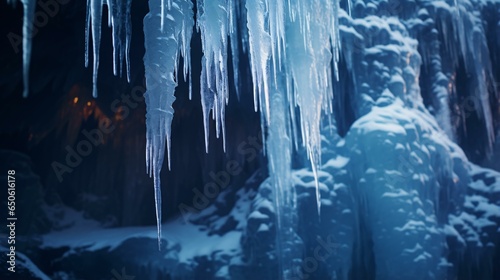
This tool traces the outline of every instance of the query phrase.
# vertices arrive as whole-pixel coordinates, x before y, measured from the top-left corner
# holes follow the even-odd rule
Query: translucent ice
[[[164,158],[166,146],[168,157],[168,163],[170,168],[170,148],[171,124],[174,112],[172,105],[175,100],[174,92],[177,85],[177,72],[180,56],[184,56],[184,73],[189,72],[190,62],[190,54],[189,47],[194,21],[191,1],[187,0],[172,1],[171,9],[166,9],[162,14],[162,0],[151,0],[149,4],[149,12],[144,19],[145,46],[146,50],[144,58],[147,90],[145,94],[147,109],[146,119],[147,133],[146,159],[148,173],[154,178],[157,223],[158,229],[158,238],[159,244],[161,237],[161,192],[160,173]],[[162,30],[161,23],[163,19],[165,23]]]
[[[22,41],[23,49],[23,84],[24,86],[23,97],[27,97],[29,92],[29,78],[30,64],[32,44],[32,29],[35,11],[36,0],[21,0],[23,7],[24,12],[23,27],[23,43]]]
[[[225,107],[228,101],[229,96],[228,75],[228,52],[229,42],[228,37],[231,33],[231,15],[230,11],[234,8],[231,1],[223,0],[201,0],[197,2],[197,26],[200,31],[202,40],[202,49],[205,51],[202,59],[201,86],[201,94],[204,120],[206,153],[208,153],[209,125],[209,117],[211,109],[216,123],[216,134],[218,138],[220,134],[220,130],[222,130],[223,140],[225,150]]]
[[[97,98],[97,86],[101,35],[102,15],[104,5],[108,5],[108,24],[112,29],[113,57],[113,71],[114,75],[122,75],[122,71],[125,63],[127,76],[127,80],[130,81],[130,61],[129,54],[131,35],[131,28],[130,9],[132,0],[87,0],[87,7],[85,35],[85,66],[89,65],[89,35],[92,34],[93,66],[93,96]]]

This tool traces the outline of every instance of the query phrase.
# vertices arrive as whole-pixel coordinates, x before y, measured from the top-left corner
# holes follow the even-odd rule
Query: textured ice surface
[[[190,55],[189,46],[194,22],[191,2],[182,0],[178,1],[173,1],[170,9],[162,10],[162,1],[158,0],[149,2],[150,11],[144,19],[145,46],[146,50],[144,58],[147,90],[145,94],[147,109],[146,120],[147,130],[146,141],[147,139],[146,154],[147,168],[148,172],[154,179],[156,213],[158,228],[158,239],[160,243],[161,229],[161,191],[160,172],[166,152],[168,155],[168,163],[170,167],[171,125],[174,111],[172,105],[175,100],[174,92],[177,85],[177,72],[180,56],[184,56],[184,73],[189,72],[190,62]],[[161,29],[162,14],[165,22]]]

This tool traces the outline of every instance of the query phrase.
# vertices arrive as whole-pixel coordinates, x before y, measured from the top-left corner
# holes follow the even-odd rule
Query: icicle
[[[30,63],[32,47],[32,30],[36,0],[22,0],[23,8],[24,12],[23,27],[23,43],[22,41],[23,49],[23,82],[24,88],[23,93],[23,97],[27,98],[29,91],[29,79]]]
[[[207,58],[202,57],[202,71],[201,80],[200,85],[201,83],[201,97],[202,109],[204,125],[205,145],[205,150],[208,154],[209,140],[209,129],[210,111],[212,107],[213,109],[214,103],[214,98],[215,94],[212,91],[208,86],[207,79],[207,71],[205,68],[207,64],[203,61]]]
[[[102,4],[101,0],[90,0],[90,15],[93,45],[93,52],[94,56],[93,67],[93,97],[97,97],[97,82],[99,63],[99,53],[101,34],[102,9]]]
[[[276,213],[277,225],[276,229],[277,235],[277,248],[280,261],[280,279],[289,279],[292,272],[292,260],[298,256],[293,256],[293,249],[286,247],[290,244],[293,244],[293,236],[290,235],[290,229],[295,227],[292,213],[295,206],[292,198],[294,193],[294,189],[290,187],[292,185],[291,178],[291,166],[292,144],[290,132],[289,113],[287,95],[284,90],[286,81],[284,77],[284,73],[274,73],[271,67],[271,76],[276,78],[271,79],[271,106],[272,110],[270,115],[272,119],[268,128],[268,138],[265,139],[266,145],[267,155],[269,159],[269,172],[271,180],[274,186],[274,205]]]
[[[112,25],[113,53],[113,72],[115,76],[123,77],[123,62],[125,58],[126,46],[128,38],[127,37],[127,29],[130,29],[126,26],[131,23],[128,21],[127,12],[128,0],[108,0],[113,3],[108,9],[112,9]]]
[[[325,2],[321,0],[309,1],[302,0],[294,3],[291,8],[291,22],[288,23],[286,36],[287,44],[287,64],[290,69],[290,74],[293,80],[293,90],[294,100],[300,109],[300,116],[302,140],[307,152],[315,177],[318,214],[320,210],[320,196],[317,172],[320,166],[321,150],[320,123],[322,110],[328,114],[331,110],[331,101],[333,97],[331,76],[331,64],[333,58],[337,59],[336,55],[331,53],[331,50],[337,51],[339,49],[338,26],[336,13],[338,13],[338,3]],[[293,13],[297,15],[294,21]]]
[[[256,112],[260,108],[261,113],[265,114],[268,123],[270,119],[269,114],[269,106],[268,69],[268,63],[271,53],[271,39],[265,27],[266,3],[262,0],[257,0],[255,1],[249,1],[246,3],[247,15],[247,24],[249,36],[250,63],[252,76],[254,99],[254,107]]]
[[[148,172],[154,179],[156,214],[157,222],[159,247],[161,240],[161,194],[160,175],[165,153],[165,146],[167,147],[168,163],[170,169],[171,125],[174,112],[172,105],[175,100],[174,92],[177,85],[176,74],[179,57],[184,54],[187,72],[190,66],[189,47],[194,23],[193,19],[192,4],[190,0],[179,0],[172,4],[172,9],[167,10],[164,16],[165,26],[161,30],[161,9],[163,8],[161,0],[149,0],[149,6],[150,12],[144,17],[145,53],[144,60],[147,90],[145,94],[145,98],[147,107],[146,122],[147,129],[146,134],[146,165]]]
[[[127,82],[131,83],[130,82],[130,46],[132,33],[131,20],[131,6],[132,0],[127,0],[126,3],[126,9],[125,15],[126,19],[125,28],[125,39],[126,37],[125,46],[125,58],[127,77]]]
[[[121,53],[120,28],[121,23],[122,25],[121,12],[120,7],[117,7],[115,0],[107,0],[108,8],[108,26],[112,28],[112,34],[113,56],[113,75],[118,76],[119,62],[121,58]],[[121,68],[120,71],[121,73]]]
[[[103,6],[106,5],[108,6],[108,27],[112,27],[112,23],[114,15],[114,5],[116,0],[101,0],[103,1],[102,4]]]
[[[124,59],[126,64],[127,78],[128,82],[130,79],[130,66],[129,51],[131,35],[131,25],[130,12],[131,0],[108,0],[108,8],[111,14],[110,13],[112,31],[113,53],[113,72],[115,76],[122,76],[123,66]]]
[[[162,228],[161,219],[162,215],[162,211],[161,207],[162,207],[161,186],[161,181],[159,173],[154,175],[154,191],[155,205],[156,217],[157,227],[157,231],[158,249],[161,250],[161,244]]]
[[[271,47],[271,54],[273,65],[273,69],[274,73],[278,72],[277,66],[281,68],[282,51],[284,50],[285,34],[284,7],[284,2],[271,0],[267,4],[269,11],[268,22],[269,20],[269,31]],[[277,76],[276,74],[272,76],[274,76],[274,82],[276,82]]]
[[[240,87],[239,78],[239,43],[240,39],[238,36],[238,28],[239,4],[240,2],[236,0],[229,0],[227,9],[229,14],[228,18],[229,22],[229,34],[231,51],[233,68],[233,76],[236,93],[238,100],[240,100],[240,92],[239,85]]]
[[[92,0],[87,0],[86,14],[85,27],[85,67],[88,67],[89,59],[89,54],[90,50],[89,46],[90,24],[90,1]]]
[[[229,43],[227,38],[231,35],[230,24],[231,20],[228,11],[228,7],[231,3],[225,0],[211,0],[207,1],[201,0],[197,2],[197,26],[201,34],[203,53],[201,79],[203,84],[201,94],[202,104],[204,115],[205,138],[207,153],[208,151],[208,129],[209,123],[208,112],[213,109],[216,122],[216,136],[219,137],[221,130],[225,150],[225,107],[229,97],[228,72],[227,62],[228,60],[227,54],[229,50]]]
[[[339,19],[339,9],[340,11],[339,2],[334,0],[331,4],[333,8],[333,17],[331,39],[333,47],[333,58],[334,72],[336,80],[339,81],[338,64],[340,60],[341,42],[340,36]]]

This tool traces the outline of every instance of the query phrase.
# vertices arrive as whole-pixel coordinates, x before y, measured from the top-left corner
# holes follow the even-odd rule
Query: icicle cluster
[[[197,25],[202,37],[202,48],[204,53],[202,60],[201,85],[201,89],[203,113],[205,133],[205,140],[206,152],[208,153],[209,126],[210,110],[212,110],[212,116],[216,121],[216,134],[218,138],[221,130],[225,149],[225,134],[224,117],[225,105],[227,104],[229,96],[228,73],[228,68],[227,64],[229,43],[228,38],[234,31],[230,25],[231,17],[235,13],[231,13],[233,2],[222,0],[206,1],[202,0],[197,2]]]
[[[490,93],[498,97],[498,90],[494,87],[495,80],[490,59],[490,52],[495,51],[489,49],[482,20],[477,11],[479,4],[472,1],[456,1],[434,1],[424,2],[425,9],[419,10],[419,15],[422,19],[422,24],[413,24],[419,29],[421,25],[427,28],[433,27],[432,32],[427,32],[427,37],[418,41],[422,49],[421,54],[425,65],[431,65],[429,70],[434,78],[432,87],[434,92],[433,96],[435,100],[433,106],[440,125],[451,139],[457,139],[455,133],[457,129],[453,127],[454,120],[452,118],[453,113],[460,115],[464,120],[473,110],[486,132],[486,150],[490,152],[494,141],[495,130],[490,107]],[[461,63],[465,69],[465,73],[468,77],[470,86],[464,89],[456,89],[457,84],[464,81],[457,81],[457,71]],[[458,98],[458,91],[472,103],[465,106],[457,106],[451,101]],[[467,130],[467,126],[464,122],[463,130]]]
[[[101,30],[103,7],[106,4],[108,8],[108,26],[112,28],[113,56],[113,72],[116,77],[118,75],[122,76],[122,71],[125,63],[127,76],[127,80],[130,81],[130,63],[129,54],[131,35],[131,22],[130,9],[132,0],[87,0],[87,7],[85,33],[85,66],[88,67],[89,61],[89,39],[90,31],[92,34],[93,63],[93,96],[97,98],[97,81],[99,65],[99,54],[101,35]]]
[[[300,109],[302,140],[306,148],[316,180],[316,190],[318,213],[320,208],[320,200],[317,173],[320,163],[321,153],[320,120],[322,112],[331,113],[333,93],[332,88],[332,69],[335,69],[338,58],[339,47],[337,13],[338,15],[338,1],[298,1],[291,7],[292,19],[296,16],[296,20],[289,23],[287,33],[287,64],[290,68],[290,75],[293,80],[293,99]]]
[[[291,167],[292,139],[299,130],[302,134],[301,143],[305,146],[315,174],[320,164],[320,120],[322,112],[331,113],[332,85],[332,75],[339,57],[338,2],[324,0],[287,2],[266,0],[246,2],[244,9],[239,2],[231,0],[205,1],[197,1],[197,28],[201,35],[203,52],[201,79],[201,100],[203,109],[206,149],[208,153],[209,124],[210,116],[215,120],[217,137],[222,133],[225,144],[225,107],[229,99],[228,56],[231,49],[236,84],[238,80],[238,70],[239,40],[245,42],[243,49],[248,51],[254,88],[254,105],[256,110],[260,110],[263,120],[263,131],[273,131],[281,133],[281,138],[269,137],[267,147],[271,163],[270,168],[275,179],[277,208],[289,202],[287,175]],[[180,56],[184,57],[184,79],[190,72],[189,44],[193,25],[191,1],[172,1],[150,0],[150,12],[144,20],[144,30],[146,37],[146,50],[145,61],[147,84],[146,102],[148,110],[147,117],[147,153],[148,169],[155,179],[156,200],[158,224],[161,220],[160,174],[165,147],[170,158],[170,126],[173,115],[172,103],[175,99],[174,92],[177,82],[176,72]],[[247,29],[240,30],[237,24],[238,18],[246,15]],[[300,109],[300,129],[295,127],[296,120],[295,107]],[[320,205],[319,190],[317,192],[318,212]]]
[[[228,56],[231,49],[236,87],[238,89],[238,70],[240,46],[249,55],[253,85],[255,110],[260,110],[262,117],[262,132],[281,133],[280,137],[270,136],[267,145],[273,176],[277,190],[276,195],[277,207],[289,201],[287,175],[290,168],[293,139],[297,148],[299,142],[305,147],[315,174],[320,165],[320,120],[322,112],[331,113],[332,85],[332,71],[336,73],[336,66],[339,56],[338,1],[318,0],[279,1],[263,0],[241,2],[233,0],[199,0],[197,4],[197,27],[201,35],[204,55],[202,59],[201,88],[206,150],[208,151],[209,115],[216,121],[216,131],[218,138],[221,133],[225,143],[225,108],[229,97]],[[149,11],[144,20],[145,47],[146,51],[144,59],[147,89],[145,96],[147,108],[147,171],[154,179],[159,240],[161,235],[161,208],[160,175],[166,148],[170,168],[170,148],[171,124],[174,112],[172,105],[175,99],[174,93],[177,85],[177,74],[180,57],[184,58],[183,78],[191,83],[190,70],[190,43],[194,25],[193,5],[191,0],[149,0]],[[132,0],[87,0],[85,66],[89,65],[90,39],[92,35],[93,69],[93,95],[97,97],[97,84],[103,5],[108,7],[108,25],[112,28],[113,54],[113,70],[115,75],[121,75],[124,66],[130,80],[129,52],[131,33],[130,6]],[[28,89],[27,82],[30,43],[27,29],[33,17],[34,1],[23,0],[25,11],[24,69],[26,94]],[[300,113],[300,130],[297,126],[296,106]],[[242,19],[246,20],[246,27],[238,24]],[[317,191],[318,212],[320,207],[319,191]],[[301,132],[301,142],[294,136]]]
[[[321,155],[319,126],[322,112],[331,113],[332,85],[332,70],[336,69],[336,65],[339,56],[338,1],[291,1],[287,2],[262,0],[246,2],[247,14],[247,24],[249,36],[249,50],[251,66],[252,79],[254,86],[254,101],[255,109],[259,108],[265,121],[262,126],[274,126],[271,110],[276,110],[271,105],[271,92],[276,89],[284,91],[290,106],[284,116],[286,120],[285,124],[291,124],[295,132],[295,107],[300,107],[300,131],[302,135],[302,142],[305,147],[315,174],[320,164]],[[317,203],[319,212],[320,202],[319,191],[317,191]],[[283,81],[279,83],[279,76],[283,76]],[[270,84],[274,84],[274,89],[270,89]],[[282,127],[279,131],[287,131]]]

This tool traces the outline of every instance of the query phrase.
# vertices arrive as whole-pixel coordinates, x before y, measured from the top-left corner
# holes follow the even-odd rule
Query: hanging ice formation
[[[436,110],[436,117],[440,125],[452,140],[457,138],[453,131],[450,108],[454,108],[456,104],[450,104],[450,99],[458,98],[457,93],[457,68],[462,64],[469,79],[471,79],[469,89],[462,90],[469,93],[466,98],[472,103],[465,106],[458,106],[458,114],[463,117],[468,115],[472,110],[482,122],[486,133],[486,150],[490,152],[494,141],[494,128],[491,110],[489,104],[489,92],[494,92],[495,96],[499,90],[495,88],[491,61],[489,60],[490,52],[480,18],[473,12],[478,4],[471,1],[454,1],[450,2],[440,1],[424,2],[426,10],[418,15],[423,19],[433,19],[436,23],[436,29],[431,30],[427,38],[420,39],[422,59],[432,68],[427,70],[435,77],[430,86],[434,90],[432,97],[434,99],[431,106]],[[443,48],[445,52],[439,51],[440,47],[439,36],[443,37]],[[429,27],[415,23],[411,23],[416,29]],[[465,124],[463,129],[468,130]]]
[[[149,12],[144,19],[145,53],[144,59],[147,89],[145,96],[147,108],[147,143],[146,150],[147,172],[154,178],[155,200],[159,245],[161,238],[161,198],[160,175],[165,153],[170,168],[170,143],[174,96],[178,80],[180,58],[184,59],[182,76],[191,83],[190,43],[195,24],[201,35],[203,52],[201,78],[201,99],[204,119],[205,147],[208,152],[209,118],[215,119],[217,138],[222,134],[225,147],[225,108],[229,97],[228,56],[231,49],[236,87],[238,90],[238,57],[241,51],[248,54],[253,85],[254,107],[261,113],[266,152],[269,159],[269,168],[274,189],[274,204],[277,214],[278,249],[282,258],[282,270],[285,274],[292,257],[287,257],[284,239],[288,239],[288,228],[294,225],[284,217],[285,208],[295,203],[289,180],[293,147],[303,146],[310,161],[316,184],[316,205],[319,214],[321,203],[317,177],[321,156],[320,120],[323,114],[332,114],[333,80],[339,75],[337,64],[340,56],[339,13],[344,21],[342,53],[348,70],[357,73],[354,84],[356,95],[352,97],[360,112],[366,109],[361,105],[370,101],[369,94],[383,93],[384,89],[369,89],[364,82],[364,62],[355,61],[357,40],[370,45],[385,40],[384,33],[359,35],[350,25],[360,25],[359,29],[370,30],[370,24],[356,19],[357,13],[364,8],[364,2],[347,3],[348,13],[339,12],[339,0],[296,0],[292,1],[256,0],[249,1],[226,0],[197,0],[196,23],[192,0],[149,0]],[[470,85],[478,90],[470,90],[475,96],[474,110],[483,121],[488,135],[488,146],[492,143],[493,126],[488,104],[488,89],[493,80],[484,34],[476,30],[478,18],[465,11],[470,3],[465,1],[452,7],[444,1],[430,1],[423,3],[426,8],[417,12],[422,21],[404,22],[411,33],[427,23],[437,21],[435,32],[427,32],[432,36],[421,40],[421,56],[435,80],[431,81],[433,109],[441,127],[452,137],[454,129],[450,126],[449,95],[453,95],[454,68],[462,59],[468,73],[475,79]],[[108,25],[112,28],[113,44],[113,73],[120,76],[124,67],[130,78],[129,51],[131,32],[130,10],[131,0],[87,0],[85,65],[89,65],[89,38],[92,34],[93,66],[93,95],[97,97],[97,83],[103,4],[108,6]],[[25,12],[23,29],[24,97],[28,92],[29,59],[31,50],[30,27],[34,15],[35,1],[21,0]],[[394,92],[403,99],[416,99],[420,97],[404,96],[407,89],[401,87],[402,73],[396,73],[390,82]],[[446,54],[434,55],[440,51],[438,33],[444,34]],[[440,55],[444,57],[454,65],[442,65]],[[383,21],[376,26],[389,29]],[[373,48],[366,51],[368,55],[378,50]],[[386,49],[387,54],[394,49]]]
[[[23,38],[22,42],[23,52],[23,97],[27,98],[29,91],[29,79],[30,63],[32,44],[32,29],[35,11],[36,0],[20,0],[23,6]],[[8,4],[14,5],[16,4],[16,0],[7,0]]]
[[[222,0],[218,1],[197,1],[197,26],[201,35],[204,54],[202,59],[201,88],[206,150],[208,151],[209,117],[215,118],[217,138],[221,133],[225,144],[224,115],[229,96],[227,55],[230,47],[237,54],[238,39],[237,17],[246,14],[248,34],[248,46],[254,90],[254,106],[261,111],[264,120],[262,130],[285,132],[282,140],[270,137],[267,146],[271,171],[275,174],[276,198],[276,208],[281,209],[292,196],[287,189],[287,172],[291,167],[292,140],[293,131],[300,131],[303,142],[315,173],[320,163],[320,141],[319,126],[322,112],[331,113],[332,86],[331,77],[337,61],[339,49],[337,13],[338,1],[299,1],[289,4],[279,1],[248,1],[243,9],[238,1]],[[184,79],[190,72],[189,44],[193,26],[191,1],[152,1],[150,3],[150,13],[145,17],[144,26],[146,50],[145,61],[147,85],[146,101],[148,110],[147,117],[147,157],[148,171],[154,178],[158,225],[158,231],[160,235],[161,202],[159,173],[161,169],[165,147],[170,156],[170,126],[173,115],[174,90],[177,84],[177,71],[180,55],[184,58]],[[300,108],[301,124],[300,130],[295,127],[295,106]],[[317,191],[317,206],[319,212],[320,206],[319,191]],[[284,146],[286,157],[282,160]],[[236,78],[238,68],[234,66]],[[237,62],[237,55],[232,60]]]
[[[281,171],[291,169],[291,139],[304,145],[315,173],[319,167],[321,154],[319,126],[322,112],[331,113],[332,85],[332,69],[336,69],[340,47],[338,37],[338,2],[325,0],[285,2],[279,1],[249,1],[244,5],[234,0],[197,1],[196,26],[201,35],[204,54],[202,59],[201,90],[205,132],[205,145],[208,153],[209,118],[211,114],[216,123],[216,136],[222,135],[225,148],[225,107],[229,99],[228,56],[229,47],[233,54],[233,61],[236,83],[238,83],[238,38],[248,38],[248,50],[254,87],[254,106],[263,116],[263,130],[286,132],[283,140],[271,137],[267,145],[273,174],[280,174],[275,176],[276,196],[276,208],[280,210],[291,196],[287,189],[286,172]],[[177,73],[180,56],[184,58],[184,80],[190,73],[190,52],[189,45],[194,24],[192,2],[188,0],[149,0],[150,11],[144,20],[144,28],[146,53],[144,58],[147,88],[146,96],[147,112],[147,145],[146,149],[148,173],[154,178],[157,222],[159,241],[161,234],[161,208],[160,173],[166,148],[170,168],[170,127],[173,116],[174,91],[177,84]],[[92,30],[94,61],[94,96],[97,95],[96,85],[99,62],[100,22],[102,18],[102,5],[107,4],[109,8],[109,25],[113,27],[113,41],[115,53],[114,73],[121,69],[124,53],[126,58],[128,75],[128,48],[130,37],[129,1],[108,0],[103,2],[96,0],[88,0],[86,43],[88,47],[88,31]],[[247,31],[238,29],[237,20],[246,14]],[[300,129],[295,127],[296,120],[295,107],[300,109]],[[288,160],[279,159],[283,154],[284,144]],[[319,190],[316,191],[318,212],[320,208]],[[298,130],[301,134],[301,140],[292,137]],[[271,106],[277,102],[284,106]]]
[[[263,130],[285,132],[281,137],[268,137],[267,147],[276,188],[276,207],[279,208],[292,197],[287,190],[287,172],[291,167],[292,140],[305,146],[315,174],[320,164],[320,141],[319,126],[322,112],[331,113],[332,86],[331,79],[332,69],[336,69],[340,45],[338,38],[338,1],[317,0],[279,1],[263,0],[249,1],[245,4],[232,0],[204,1],[197,1],[197,27],[201,35],[204,54],[202,59],[201,90],[205,132],[205,144],[208,152],[209,117],[211,113],[216,122],[216,133],[218,137],[221,133],[225,143],[224,111],[229,97],[227,54],[231,47],[236,83],[238,83],[238,41],[242,38],[244,51],[247,50],[250,58],[252,79],[254,86],[254,106],[263,116]],[[192,1],[188,0],[149,0],[150,10],[144,20],[145,47],[146,51],[144,59],[146,76],[147,91],[145,95],[147,108],[147,142],[146,151],[147,171],[154,178],[155,198],[159,242],[161,238],[161,208],[160,173],[166,148],[170,168],[170,127],[174,112],[172,106],[175,99],[174,92],[177,85],[177,73],[180,57],[184,59],[183,75],[186,80],[190,72],[190,41],[194,25]],[[125,63],[127,78],[130,79],[129,50],[131,34],[130,10],[131,0],[87,0],[85,66],[89,64],[90,41],[88,36],[92,35],[93,71],[93,96],[97,97],[97,83],[103,6],[108,5],[108,25],[112,28],[113,56],[113,71],[115,75],[121,74]],[[24,72],[25,96],[28,91],[29,60],[31,45],[28,32],[33,17],[35,1],[22,0],[25,11],[24,30]],[[300,109],[300,129],[296,127],[295,107]],[[239,29],[236,23],[246,16],[246,28]],[[320,206],[319,191],[317,191],[317,206],[319,212]],[[301,133],[301,139],[292,136]],[[285,145],[286,156],[282,153]]]
[[[174,112],[172,105],[175,100],[174,92],[177,85],[177,73],[179,58],[182,54],[185,63],[183,72],[185,77],[189,71],[190,61],[190,51],[189,46],[194,22],[193,18],[192,5],[191,1],[175,1],[166,11],[162,1],[149,1],[150,12],[145,16],[144,23],[145,44],[146,52],[144,58],[147,90],[145,96],[147,108],[146,121],[147,129],[146,134],[146,161],[148,173],[154,177],[155,199],[159,245],[161,238],[161,202],[160,173],[163,162],[166,145],[168,156],[168,164],[170,169],[170,146],[171,132],[170,128]],[[161,24],[164,20],[163,30]]]
[[[127,78],[130,82],[130,73],[129,52],[131,36],[131,23],[130,14],[131,0],[87,0],[87,7],[85,33],[85,66],[88,67],[89,61],[89,39],[90,31],[92,34],[93,65],[93,96],[97,98],[97,82],[99,63],[99,54],[101,35],[101,30],[103,6],[107,4],[108,10],[108,26],[112,28],[113,58],[113,72],[115,76],[119,75],[122,76],[122,71],[125,63]]]

